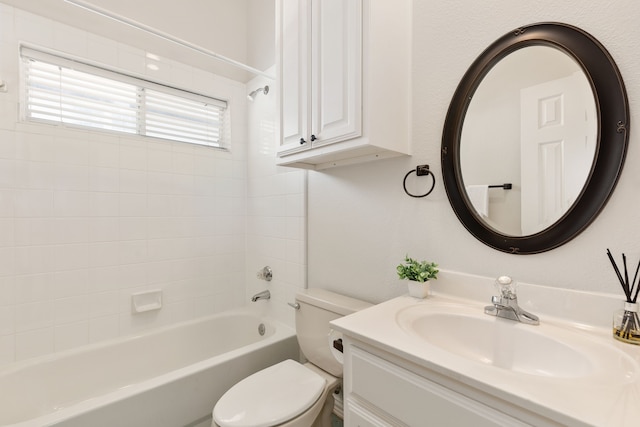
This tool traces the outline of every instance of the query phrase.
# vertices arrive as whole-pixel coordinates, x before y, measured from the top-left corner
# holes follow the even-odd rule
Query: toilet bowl
[[[370,306],[368,303],[321,289],[309,289],[296,295],[296,301],[299,305],[296,314],[296,331],[301,349],[308,362],[304,364],[291,360],[286,360],[262,370],[242,380],[226,392],[215,405],[212,414],[213,418],[212,427],[330,427],[334,403],[333,393],[341,383],[342,365],[334,354],[329,338],[331,330],[329,325],[330,321]]]
[[[293,427],[312,426],[320,413],[324,411],[331,415],[333,403],[332,392],[339,384],[340,380],[308,363],[303,365],[292,360],[286,360],[256,373],[238,383],[219,400],[213,411],[214,426],[235,427],[261,427],[282,426]]]

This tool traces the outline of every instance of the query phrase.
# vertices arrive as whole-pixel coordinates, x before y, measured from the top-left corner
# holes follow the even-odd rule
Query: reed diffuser
[[[614,338],[624,342],[640,345],[640,321],[638,315],[638,305],[637,300],[640,289],[640,281],[637,280],[640,269],[640,261],[636,268],[633,280],[629,283],[626,255],[622,253],[624,272],[623,276],[609,249],[607,249],[607,254],[621,285],[626,298],[624,309],[616,312],[613,319],[613,334]]]

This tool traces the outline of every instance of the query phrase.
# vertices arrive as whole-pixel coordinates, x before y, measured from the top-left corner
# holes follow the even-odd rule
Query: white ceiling
[[[242,63],[247,63],[248,33],[259,40],[264,38],[249,31],[248,22],[253,19],[254,7],[248,7],[249,2],[259,6],[256,0],[140,0],[89,0],[88,2],[111,13],[122,16],[182,40]],[[61,0],[0,0],[3,3],[121,42],[140,48],[160,56],[179,60],[186,64],[205,69],[235,80],[245,82],[253,77],[253,75],[202,54],[121,23],[88,11]],[[263,64],[249,65],[258,68],[266,63],[253,59]],[[274,61],[267,59],[266,66],[272,65]],[[273,16],[267,17],[273,23]]]

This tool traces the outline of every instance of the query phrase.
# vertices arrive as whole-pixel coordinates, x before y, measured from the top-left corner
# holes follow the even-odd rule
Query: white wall
[[[616,190],[605,209],[586,231],[562,247],[542,254],[523,256],[508,255],[491,249],[472,237],[457,219],[448,202],[442,182],[440,167],[440,149],[442,129],[449,102],[458,82],[470,64],[490,43],[518,26],[543,21],[561,21],[583,28],[601,41],[613,56],[625,80],[630,102],[632,126],[640,121],[638,101],[640,97],[640,48],[635,28],[640,20],[640,10],[633,0],[605,1],[558,1],[515,2],[508,0],[481,2],[457,0],[445,1],[429,1],[415,0],[413,14],[414,33],[413,62],[413,156],[309,174],[309,286],[322,286],[373,301],[380,301],[406,291],[396,283],[395,267],[405,254],[438,262],[442,268],[492,277],[507,273],[526,283],[620,294],[619,285],[606,256],[607,246],[617,255],[624,251],[634,265],[640,257],[640,204],[638,197],[640,186],[640,151],[637,134],[632,129],[626,165]],[[430,164],[438,179],[434,192],[426,199],[412,199],[402,191],[402,178],[406,172],[423,163]]]
[[[157,73],[146,69],[147,52],[0,4],[0,77],[8,83],[8,93],[0,93],[0,364],[61,350],[199,316],[245,304],[246,129],[246,85],[161,57]],[[18,41],[59,50],[167,84],[229,100],[232,111],[232,144],[230,152],[192,145],[23,122],[18,119],[19,84],[18,71]],[[165,307],[160,311],[131,316],[130,293],[151,288],[163,289]]]
[[[260,301],[254,303],[269,311],[270,315],[293,326],[294,322],[294,310],[285,303],[294,301],[295,292],[306,287],[306,171],[275,166],[277,127],[277,91],[274,82],[258,76],[247,84],[249,91],[268,84],[271,88],[268,95],[258,94],[253,102],[248,104],[249,140],[247,159],[248,163],[247,178],[247,274],[246,278],[247,290],[247,301],[255,293],[267,289],[272,293],[270,302]],[[267,282],[256,278],[257,271],[267,265],[273,269],[273,281]],[[275,73],[274,66],[268,71]]]

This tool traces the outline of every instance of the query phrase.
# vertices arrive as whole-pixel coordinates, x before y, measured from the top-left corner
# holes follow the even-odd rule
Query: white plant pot
[[[410,280],[406,283],[408,283],[408,287],[409,295],[413,297],[420,298],[425,298],[429,295],[430,285],[430,281],[423,282],[419,282]]]

